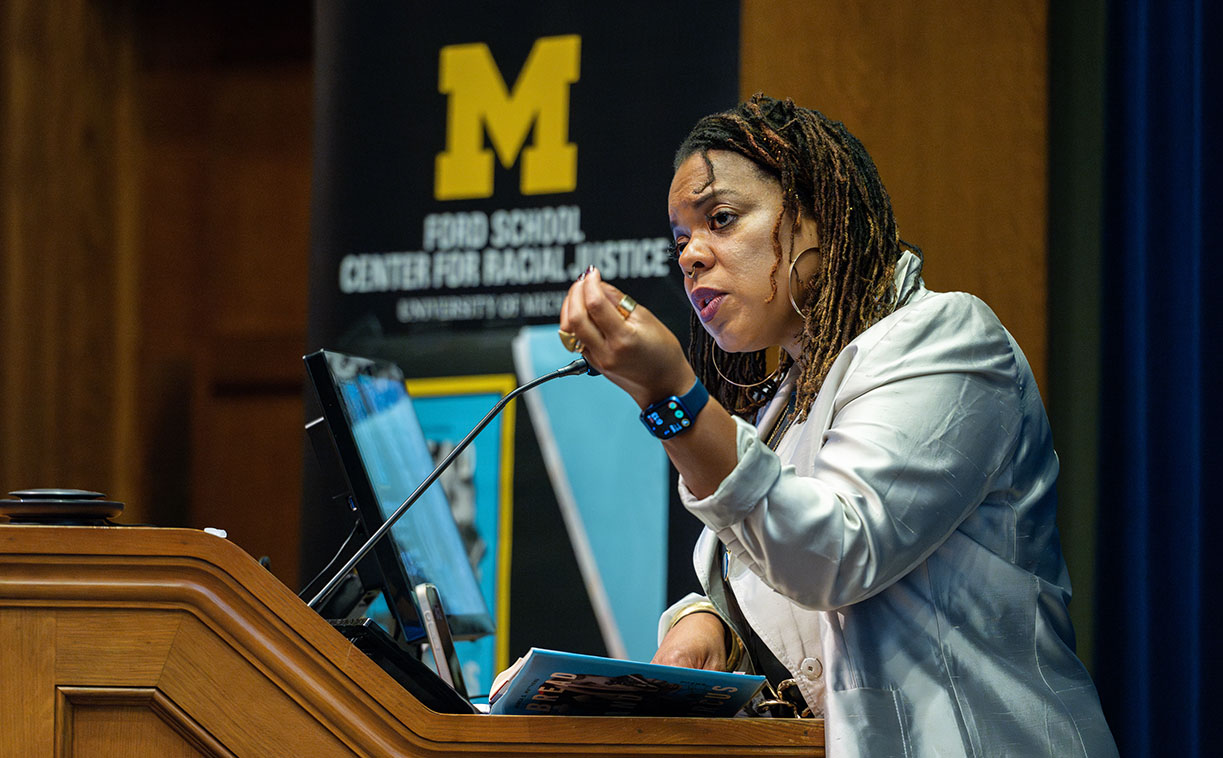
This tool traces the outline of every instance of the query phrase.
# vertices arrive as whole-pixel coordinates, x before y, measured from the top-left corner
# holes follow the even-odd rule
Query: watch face
[[[668,439],[690,427],[692,423],[692,419],[686,408],[679,399],[673,396],[667,400],[650,406],[642,413],[642,419],[651,433],[662,439]]]

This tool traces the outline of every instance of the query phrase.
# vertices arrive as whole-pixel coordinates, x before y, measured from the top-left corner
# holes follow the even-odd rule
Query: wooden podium
[[[241,549],[225,540],[194,530],[124,527],[0,525],[0,686],[6,701],[0,709],[0,756],[120,756],[127,758],[182,756],[350,756],[521,755],[824,756],[822,720],[528,717],[439,714],[423,706]]]

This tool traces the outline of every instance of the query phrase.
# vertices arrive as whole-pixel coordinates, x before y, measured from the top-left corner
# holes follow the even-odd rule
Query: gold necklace
[[[791,391],[786,407],[781,416],[774,425],[766,439],[766,445],[771,449],[775,451],[780,442],[797,417],[797,401],[795,392]]]

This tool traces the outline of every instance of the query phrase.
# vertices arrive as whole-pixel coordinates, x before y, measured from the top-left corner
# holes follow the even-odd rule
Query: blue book
[[[684,668],[532,648],[525,657],[499,677],[490,700],[490,713],[518,715],[732,717],[762,688],[765,678],[761,676]]]

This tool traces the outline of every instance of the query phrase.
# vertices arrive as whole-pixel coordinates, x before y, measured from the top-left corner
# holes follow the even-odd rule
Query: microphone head
[[[575,360],[561,369],[557,373],[564,375],[577,375],[583,373],[592,376],[597,376],[601,375],[599,371],[589,364],[586,359],[583,357]]]

